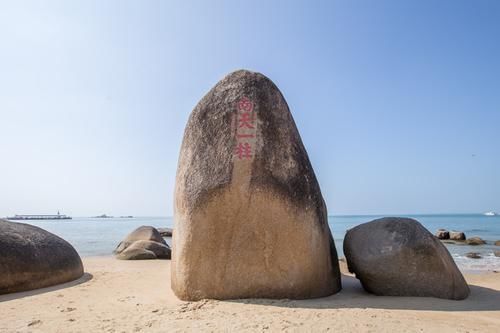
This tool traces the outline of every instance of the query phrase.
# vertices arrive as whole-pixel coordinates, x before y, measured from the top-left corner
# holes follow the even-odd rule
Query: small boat
[[[495,212],[491,211],[487,212],[486,212],[482,215],[489,216],[495,216],[499,215]]]

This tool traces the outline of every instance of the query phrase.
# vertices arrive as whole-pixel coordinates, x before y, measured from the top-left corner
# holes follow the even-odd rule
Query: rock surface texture
[[[128,235],[117,247],[114,252],[117,259],[126,260],[162,259],[171,259],[171,250],[156,228],[149,226],[141,226]]]
[[[253,297],[298,299],[327,296],[340,290],[340,275],[336,251],[327,221],[327,212],[317,180],[286,102],[279,90],[268,78],[258,73],[242,70],[230,74],[221,81],[200,101],[191,114],[185,132],[180,154],[175,189],[175,230],[173,234],[172,287],[177,296],[184,300],[249,298]]]
[[[435,235],[438,239],[445,240],[449,239],[450,237],[449,231],[448,231],[444,229],[439,229],[436,233]]]
[[[465,241],[467,245],[483,245],[487,243],[482,239],[479,237],[472,237],[470,238],[469,238]]]
[[[445,246],[416,220],[405,218],[395,218],[391,217],[375,220],[358,226],[348,231],[344,241],[344,251],[350,271],[354,273],[367,291],[377,295],[400,296],[427,296],[458,300],[466,298],[469,293],[469,287]]]
[[[0,294],[31,290],[50,286],[71,281],[80,278],[84,272],[82,262],[77,252],[69,243],[57,236],[37,227],[31,225],[0,220]]]
[[[461,241],[465,241],[466,239],[466,237],[464,233],[459,231],[450,231],[449,236],[450,236],[449,238],[450,240]]]

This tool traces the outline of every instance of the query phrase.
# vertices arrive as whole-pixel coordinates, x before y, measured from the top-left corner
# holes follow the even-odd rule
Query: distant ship
[[[103,214],[98,216],[94,216],[91,218],[113,218],[113,216],[109,216],[105,214]]]
[[[72,219],[72,217],[62,214],[61,215],[59,211],[58,210],[57,215],[16,215],[12,217],[8,217],[5,219],[10,220],[67,220]]]
[[[482,215],[489,216],[497,216],[498,214],[498,213],[491,211],[487,212],[486,212]]]

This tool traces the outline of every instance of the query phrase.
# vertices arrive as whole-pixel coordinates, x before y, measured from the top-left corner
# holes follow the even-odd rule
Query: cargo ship
[[[72,219],[72,217],[62,214],[61,215],[59,211],[58,210],[57,215],[16,215],[12,217],[8,217],[5,219],[10,220],[15,220],[13,221],[20,220],[67,220]]]

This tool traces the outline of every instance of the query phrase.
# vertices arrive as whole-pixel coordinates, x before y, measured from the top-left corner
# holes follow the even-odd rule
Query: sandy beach
[[[466,278],[471,287],[471,296],[462,302],[430,298],[390,297],[378,297],[365,293],[356,279],[348,274],[343,266],[343,290],[338,294],[324,298],[308,300],[272,300],[256,299],[225,301],[204,300],[197,302],[184,302],[177,299],[170,288],[170,260],[134,261],[120,261],[110,257],[83,257],[86,274],[80,279],[70,283],[37,290],[0,296],[0,332],[163,332],[200,331],[341,331],[374,332],[388,331],[399,332],[497,332],[500,326],[500,273],[468,274]]]

